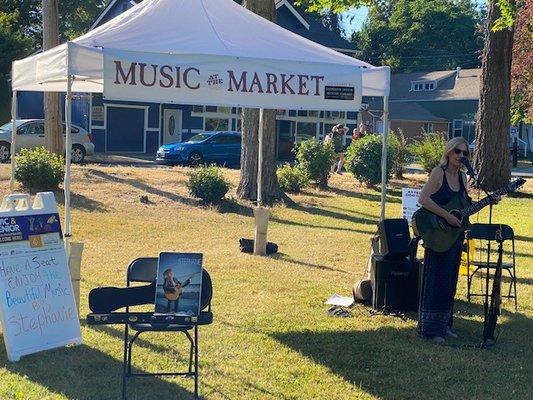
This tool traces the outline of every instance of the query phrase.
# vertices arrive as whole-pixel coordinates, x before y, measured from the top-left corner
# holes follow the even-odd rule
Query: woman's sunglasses
[[[457,148],[454,148],[453,150],[455,154],[460,155],[458,154],[463,154],[463,156],[468,157],[469,155],[469,151],[467,150],[464,151]]]

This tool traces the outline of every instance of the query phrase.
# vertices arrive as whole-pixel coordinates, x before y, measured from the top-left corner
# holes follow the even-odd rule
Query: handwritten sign
[[[55,199],[53,193],[37,193],[33,206],[29,206],[29,195],[6,195],[0,209],[0,318],[9,361],[17,361],[24,355],[73,343],[81,345],[81,335],[78,316],[67,261]]]
[[[406,218],[411,226],[411,220],[414,213],[420,206],[418,202],[421,190],[419,189],[406,188],[402,188],[402,218]]]

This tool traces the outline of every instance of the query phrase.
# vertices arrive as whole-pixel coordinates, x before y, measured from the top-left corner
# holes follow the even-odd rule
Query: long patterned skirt
[[[451,328],[453,319],[453,307],[456,290],[461,253],[464,239],[464,235],[461,235],[449,250],[445,252],[436,252],[430,249],[425,249],[424,264],[424,274],[421,304],[419,312],[418,329],[419,336],[430,338],[437,336],[445,337],[447,329]]]

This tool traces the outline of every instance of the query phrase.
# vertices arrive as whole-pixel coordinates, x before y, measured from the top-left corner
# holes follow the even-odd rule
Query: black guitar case
[[[89,294],[89,308],[94,313],[109,313],[127,306],[134,306],[146,304],[154,304],[156,284],[155,281],[148,285],[128,287],[100,287],[91,290]],[[211,301],[212,295],[212,282],[210,276],[206,270],[203,270],[202,281],[201,304],[201,310],[205,309]]]

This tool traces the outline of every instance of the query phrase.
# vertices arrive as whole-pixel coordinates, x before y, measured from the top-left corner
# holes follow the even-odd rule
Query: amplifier
[[[372,290],[373,288],[372,307],[374,310],[391,312],[399,312],[418,311],[420,265],[419,261],[412,261],[406,258],[390,259],[377,255],[373,255],[372,259],[371,278]]]
[[[410,233],[407,219],[403,218],[398,219],[385,219],[379,222],[380,255],[390,258],[397,258],[407,256],[410,252]]]

